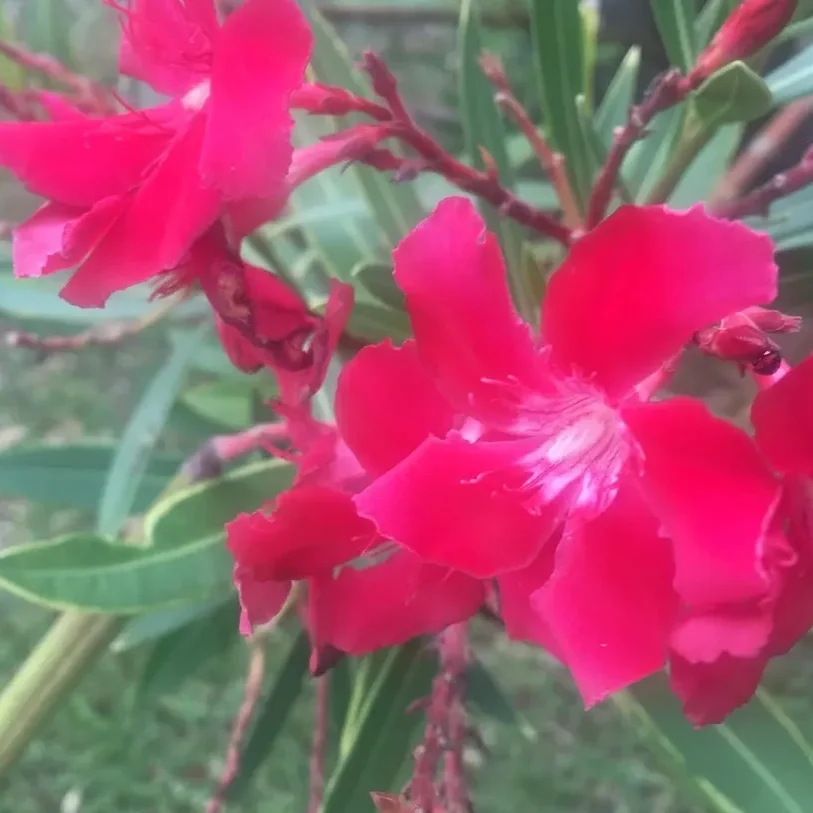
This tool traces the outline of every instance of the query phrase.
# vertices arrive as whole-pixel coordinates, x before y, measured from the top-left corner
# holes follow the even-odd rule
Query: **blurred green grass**
[[[209,664],[174,693],[150,704],[136,705],[133,685],[147,654],[138,650],[107,656],[89,672],[80,688],[57,713],[0,789],[0,811],[39,813],[61,810],[83,813],[188,813],[203,810],[221,770],[231,721],[240,703],[247,654],[240,645],[227,656]],[[586,714],[567,676],[536,650],[508,643],[486,628],[477,631],[477,651],[487,666],[491,666],[536,734],[534,742],[523,737],[516,728],[479,715],[474,717],[482,743],[469,750],[478,813],[531,810],[555,813],[691,813],[641,742],[609,703]],[[166,346],[160,330],[129,344],[40,359],[30,351],[6,348],[0,351],[0,441],[115,437]],[[310,722],[310,686],[294,711],[285,734],[257,777],[252,792],[229,809],[238,813],[285,813],[305,810]],[[51,614],[0,593],[0,684],[7,680],[50,621]],[[0,531],[4,545],[90,526],[92,518],[75,511],[54,510],[17,501],[1,501]],[[286,649],[292,631],[283,628],[269,642],[269,678]],[[163,445],[174,445],[172,424]]]

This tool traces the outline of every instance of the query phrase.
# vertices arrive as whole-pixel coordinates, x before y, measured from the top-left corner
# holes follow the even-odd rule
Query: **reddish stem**
[[[329,672],[318,677],[316,685],[316,703],[314,727],[310,764],[310,792],[308,808],[308,813],[320,813],[324,794],[325,762],[328,728],[329,704]]]
[[[613,141],[604,164],[598,174],[588,203],[586,221],[586,229],[592,229],[604,218],[612,198],[615,186],[624,160],[632,146],[646,135],[647,128],[657,114],[676,105],[688,95],[690,88],[683,83],[680,73],[677,69],[673,69],[656,78],[641,103],[631,107],[626,125],[616,130]]]
[[[571,230],[547,214],[516,197],[512,192],[501,185],[494,171],[480,171],[460,162],[414,122],[400,96],[395,78],[379,55],[368,51],[364,56],[363,67],[371,78],[374,91],[385,101],[392,114],[391,134],[414,149],[420,157],[419,161],[403,159],[400,177],[407,177],[421,171],[431,171],[441,175],[458,187],[488,202],[506,216],[565,245],[570,244]]]
[[[813,148],[807,152],[796,166],[785,172],[777,174],[766,183],[748,194],[730,201],[724,202],[711,209],[712,213],[720,217],[731,219],[738,219],[753,215],[767,216],[772,203],[795,192],[813,184]]]
[[[227,792],[238,772],[241,746],[261,693],[265,667],[265,654],[263,641],[254,639],[251,645],[251,653],[248,672],[246,678],[242,703],[234,721],[228,745],[225,767],[214,793],[206,809],[206,813],[220,813],[225,802]]]
[[[441,808],[448,813],[470,813],[472,809],[465,777],[463,758],[466,730],[466,716],[464,704],[465,688],[465,673],[469,661],[466,623],[449,626],[437,639],[440,658],[440,671],[434,680],[426,712],[427,720],[422,743],[415,749],[413,775],[407,790],[407,797],[416,807],[418,813],[432,813]],[[443,770],[439,788],[437,774],[442,757]]]

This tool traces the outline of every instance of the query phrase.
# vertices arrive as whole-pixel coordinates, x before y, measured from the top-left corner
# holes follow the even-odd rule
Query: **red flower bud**
[[[731,62],[747,58],[759,50],[779,34],[790,21],[797,7],[797,0],[744,0],[734,10],[699,58],[689,77],[691,85],[695,87],[718,70]]]
[[[723,360],[737,362],[742,369],[749,365],[759,375],[769,375],[776,371],[781,363],[782,357],[779,348],[761,329],[753,325],[741,323],[730,326],[723,326],[711,328],[701,331],[696,336],[696,343],[703,352]]]

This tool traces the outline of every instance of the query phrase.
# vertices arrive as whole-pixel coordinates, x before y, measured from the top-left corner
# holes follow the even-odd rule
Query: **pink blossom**
[[[702,404],[685,398],[647,404],[636,389],[671,361],[696,332],[735,311],[769,302],[775,296],[776,274],[770,241],[742,226],[710,218],[698,207],[682,214],[659,207],[623,207],[577,243],[549,282],[539,339],[516,314],[509,295],[499,247],[468,200],[446,199],[395,251],[395,278],[404,293],[416,340],[397,348],[388,343],[363,349],[342,373],[336,407],[340,434],[374,480],[354,498],[361,515],[423,559],[483,579],[498,578],[509,634],[551,645],[570,668],[588,704],[664,666],[677,611],[761,597],[770,587],[759,556],[781,488],[746,433],[711,415]]]
[[[448,625],[469,618],[484,601],[484,586],[477,580],[443,566],[424,563],[417,555],[382,538],[371,521],[359,516],[351,496],[369,477],[332,427],[314,421],[303,406],[287,411],[292,440],[301,452],[294,486],[261,511],[240,516],[227,525],[228,545],[235,559],[235,576],[242,602],[241,630],[247,634],[256,625],[267,622],[280,611],[293,581],[306,580],[308,593],[306,619],[315,651],[328,646],[350,654],[359,654],[405,641],[418,635],[438,632]]]
[[[213,0],[135,0],[121,12],[123,33],[121,59],[122,69],[177,97],[171,103],[148,110],[98,118],[63,118],[49,122],[0,123],[0,163],[12,171],[30,190],[49,201],[14,233],[14,263],[17,276],[32,277],[77,267],[61,295],[70,302],[85,307],[102,306],[110,294],[178,266],[194,242],[224,213],[244,221],[248,210],[255,226],[259,209],[264,217],[278,210],[285,198],[285,178],[291,158],[289,96],[301,83],[311,50],[311,34],[295,0],[247,0],[221,27],[217,22]]]

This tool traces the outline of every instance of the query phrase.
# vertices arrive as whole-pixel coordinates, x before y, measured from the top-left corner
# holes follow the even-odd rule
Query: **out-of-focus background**
[[[184,640],[180,657],[168,658],[154,648],[109,654],[99,662],[0,787],[1,813],[187,813],[202,811],[222,770],[228,731],[241,699],[247,652],[235,637],[213,627]],[[541,811],[548,813],[690,813],[696,809],[616,707],[608,703],[585,713],[568,675],[537,650],[507,642],[484,624],[477,633],[479,655],[494,670],[519,713],[475,706],[474,718],[480,741],[473,740],[468,755],[478,812]],[[113,444],[175,337],[171,323],[116,346],[46,356],[22,348],[0,347],[0,451],[25,443],[49,441],[72,445],[89,440]],[[455,50],[457,11],[455,0],[357,0],[319,5],[355,53],[368,46],[383,52],[400,77],[404,93],[419,120],[456,153],[465,150],[457,104]],[[98,0],[2,0],[0,32],[11,33],[33,50],[46,52],[106,83],[116,82],[116,30],[112,12]],[[90,527],[100,477],[78,472],[71,500],[52,492],[48,472],[35,467],[0,470],[0,545],[7,546]],[[235,374],[226,386],[211,387],[213,370],[222,372],[224,360],[213,345],[203,349],[189,389],[174,410],[158,447],[166,457],[179,456],[213,433],[239,427],[249,419],[251,385]],[[257,775],[251,792],[228,809],[243,813],[300,813],[306,806],[311,704],[298,702],[288,731]],[[598,95],[631,44],[641,46],[641,88],[666,62],[646,0],[604,0]],[[539,111],[529,77],[530,43],[526,5],[522,0],[490,0],[481,4],[489,47],[501,55],[531,113]],[[58,307],[50,280],[37,287],[12,283],[4,249],[0,279],[0,328],[58,332],[76,325],[66,311],[64,324],[38,319],[43,309]],[[0,684],[7,680],[52,619],[52,614],[0,592]],[[771,670],[768,681],[802,728],[813,730],[813,643],[804,643]],[[697,361],[681,374],[679,387],[708,396],[718,410],[734,415],[745,404],[737,378]],[[19,221],[37,204],[5,176],[0,183],[0,221]],[[268,673],[288,650],[294,631],[284,628],[273,633]],[[792,163],[803,144],[813,141],[813,125],[809,120],[777,160]],[[6,498],[28,477],[42,500]],[[514,136],[508,145],[518,166],[529,162],[525,145]],[[795,337],[791,355],[810,349],[809,336]],[[0,81],[7,82],[16,68],[0,59]],[[145,93],[126,80],[120,86],[123,94]],[[809,255],[801,254],[796,262],[808,268]],[[224,621],[230,630],[236,620],[230,614]]]

